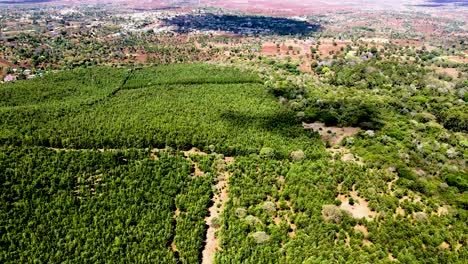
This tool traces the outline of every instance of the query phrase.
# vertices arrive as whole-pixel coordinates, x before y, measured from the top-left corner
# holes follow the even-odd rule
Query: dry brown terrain
[[[315,122],[317,123],[313,123],[307,124],[308,123],[303,123],[304,128],[307,129],[311,129],[320,134],[322,138],[322,140],[326,142],[330,142],[331,145],[335,145],[338,144],[346,137],[352,136],[357,134],[360,130],[360,128],[354,127],[329,127],[327,126],[323,123]]]

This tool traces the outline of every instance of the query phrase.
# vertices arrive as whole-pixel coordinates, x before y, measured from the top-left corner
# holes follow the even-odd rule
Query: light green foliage
[[[195,64],[191,65],[181,64],[172,64],[170,65],[161,65],[138,69],[131,75],[125,86],[125,89],[140,88],[158,85],[177,84],[185,85],[192,84],[236,84],[259,83],[261,80],[255,74],[243,72],[234,68],[221,68],[213,65],[205,64]]]
[[[301,150],[296,150],[298,151],[293,151],[290,156],[292,160],[297,161],[303,160],[305,157],[305,153]]]
[[[95,105],[79,109],[73,108],[58,111],[54,108],[40,108],[26,107],[20,110],[5,108],[2,117],[3,126],[0,131],[0,143],[17,145],[28,144],[58,147],[87,148],[157,147],[173,146],[182,149],[188,149],[193,146],[209,152],[209,145],[215,145],[218,152],[230,155],[256,153],[263,147],[275,146],[279,156],[285,157],[300,145],[310,145],[315,143],[310,140],[311,135],[305,134],[295,120],[294,113],[276,103],[271,95],[267,94],[263,85],[253,83],[229,84],[178,84],[158,85],[140,89],[122,90],[113,96]],[[194,66],[188,64],[185,74],[189,75]],[[184,71],[184,67],[178,66],[177,71]]]

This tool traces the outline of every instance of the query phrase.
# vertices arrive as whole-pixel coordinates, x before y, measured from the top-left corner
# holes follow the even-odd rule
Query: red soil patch
[[[420,40],[402,39],[391,39],[390,42],[395,44],[399,46],[404,46],[417,47],[421,47],[423,46],[423,42]]]
[[[262,55],[274,55],[278,54],[278,50],[280,50],[275,46],[267,45],[263,45],[265,46],[262,46]]]
[[[300,71],[307,73],[313,74],[315,73],[311,68],[310,64],[306,62],[302,63],[298,68]]]
[[[311,129],[320,134],[322,138],[322,140],[326,142],[327,141],[331,143],[333,145],[335,145],[341,142],[345,137],[352,136],[360,132],[360,128],[354,127],[343,127],[345,128],[337,127],[327,127],[324,123],[320,123],[316,122],[317,123],[313,123],[307,124],[308,123],[303,123],[303,127],[306,129]]]
[[[459,71],[457,69],[453,68],[446,68],[438,67],[434,67],[434,70],[439,73],[443,73],[448,75],[454,78],[457,78],[459,73]]]
[[[468,57],[454,56],[449,56],[448,59],[455,62],[460,63],[468,63]]]

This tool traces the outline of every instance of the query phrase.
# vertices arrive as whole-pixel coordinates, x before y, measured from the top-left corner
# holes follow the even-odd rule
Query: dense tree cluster
[[[150,146],[161,148],[171,146],[183,149],[189,149],[194,146],[207,151],[209,145],[215,145],[218,152],[226,154],[240,154],[255,153],[263,147],[279,145],[278,151],[280,156],[288,157],[293,148],[299,148],[300,144],[309,144],[312,135],[306,135],[296,121],[293,112],[283,108],[275,102],[273,97],[266,93],[263,85],[256,83],[257,79],[248,73],[241,77],[234,77],[241,73],[237,70],[219,69],[214,76],[215,69],[211,66],[181,65],[136,70],[129,74],[129,79],[120,91],[116,93],[109,91],[111,96],[95,104],[79,108],[73,107],[58,108],[45,105],[38,107],[30,105],[19,108],[8,107],[2,108],[2,124],[0,140],[3,144],[24,145],[22,144],[72,148],[112,148],[135,147],[142,148]],[[28,82],[19,82],[15,84],[16,89],[10,89],[5,92],[13,94]],[[210,76],[205,84],[198,84],[203,76]],[[110,74],[103,74],[98,77],[106,80]],[[93,89],[97,93],[103,93],[98,89]],[[132,88],[145,86],[141,89],[132,89]],[[146,76],[142,80],[137,76]],[[121,79],[116,85],[120,86]]]
[[[162,152],[158,160],[150,160],[148,151],[140,150],[112,151],[56,151],[40,147],[1,147],[0,162],[1,201],[0,206],[0,224],[2,231],[0,238],[0,259],[2,263],[33,262],[94,262],[98,263],[121,262],[153,263],[156,258],[165,263],[178,263],[179,258],[184,263],[195,263],[199,261],[199,253],[203,245],[203,235],[205,231],[204,219],[210,199],[212,177],[191,178],[191,165],[184,157]],[[176,252],[171,251],[170,244],[174,242],[179,245]],[[174,218],[176,209],[182,210],[181,217]]]

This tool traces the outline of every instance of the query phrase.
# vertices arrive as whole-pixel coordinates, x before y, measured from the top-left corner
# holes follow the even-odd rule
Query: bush
[[[415,174],[411,169],[406,166],[402,165],[401,165],[397,167],[397,172],[400,178],[403,178],[411,180],[415,180],[416,179],[416,175]]]
[[[443,124],[445,127],[454,131],[460,132],[464,132],[468,131],[468,118],[467,107],[465,106],[461,106],[459,107],[455,107],[448,109],[444,110],[441,114],[441,120]]]
[[[418,221],[427,221],[428,217],[426,213],[422,212],[417,212],[416,214],[415,212],[414,218]]]
[[[322,215],[325,220],[325,221],[330,222],[337,223],[337,224],[341,222],[343,218],[343,213],[341,209],[340,209],[335,205],[324,205],[322,209]]]
[[[255,225],[261,221],[256,217],[251,215],[249,215],[244,219],[247,223],[247,224],[251,225]]]
[[[238,218],[242,218],[246,217],[247,213],[247,210],[243,208],[237,208],[235,213]]]
[[[214,228],[219,228],[221,226],[221,222],[219,218],[218,217],[214,217],[211,221],[211,225],[210,226]]]
[[[448,174],[444,177],[447,182],[448,185],[457,187],[460,191],[460,192],[464,192],[468,190],[468,175],[463,172],[457,172],[455,173],[450,173]]]
[[[262,209],[267,212],[270,213],[272,213],[276,211],[276,205],[272,202],[268,201],[266,202],[262,205]]]
[[[297,150],[299,151],[293,151],[290,156],[293,161],[299,161],[304,159],[305,157],[305,155],[303,151],[301,150]]]
[[[267,159],[273,159],[275,156],[275,151],[271,148],[265,147],[260,150],[260,157]]]
[[[258,232],[254,232],[256,233],[252,234],[252,237],[257,244],[262,244],[269,241],[270,239],[269,235],[262,231]]]

